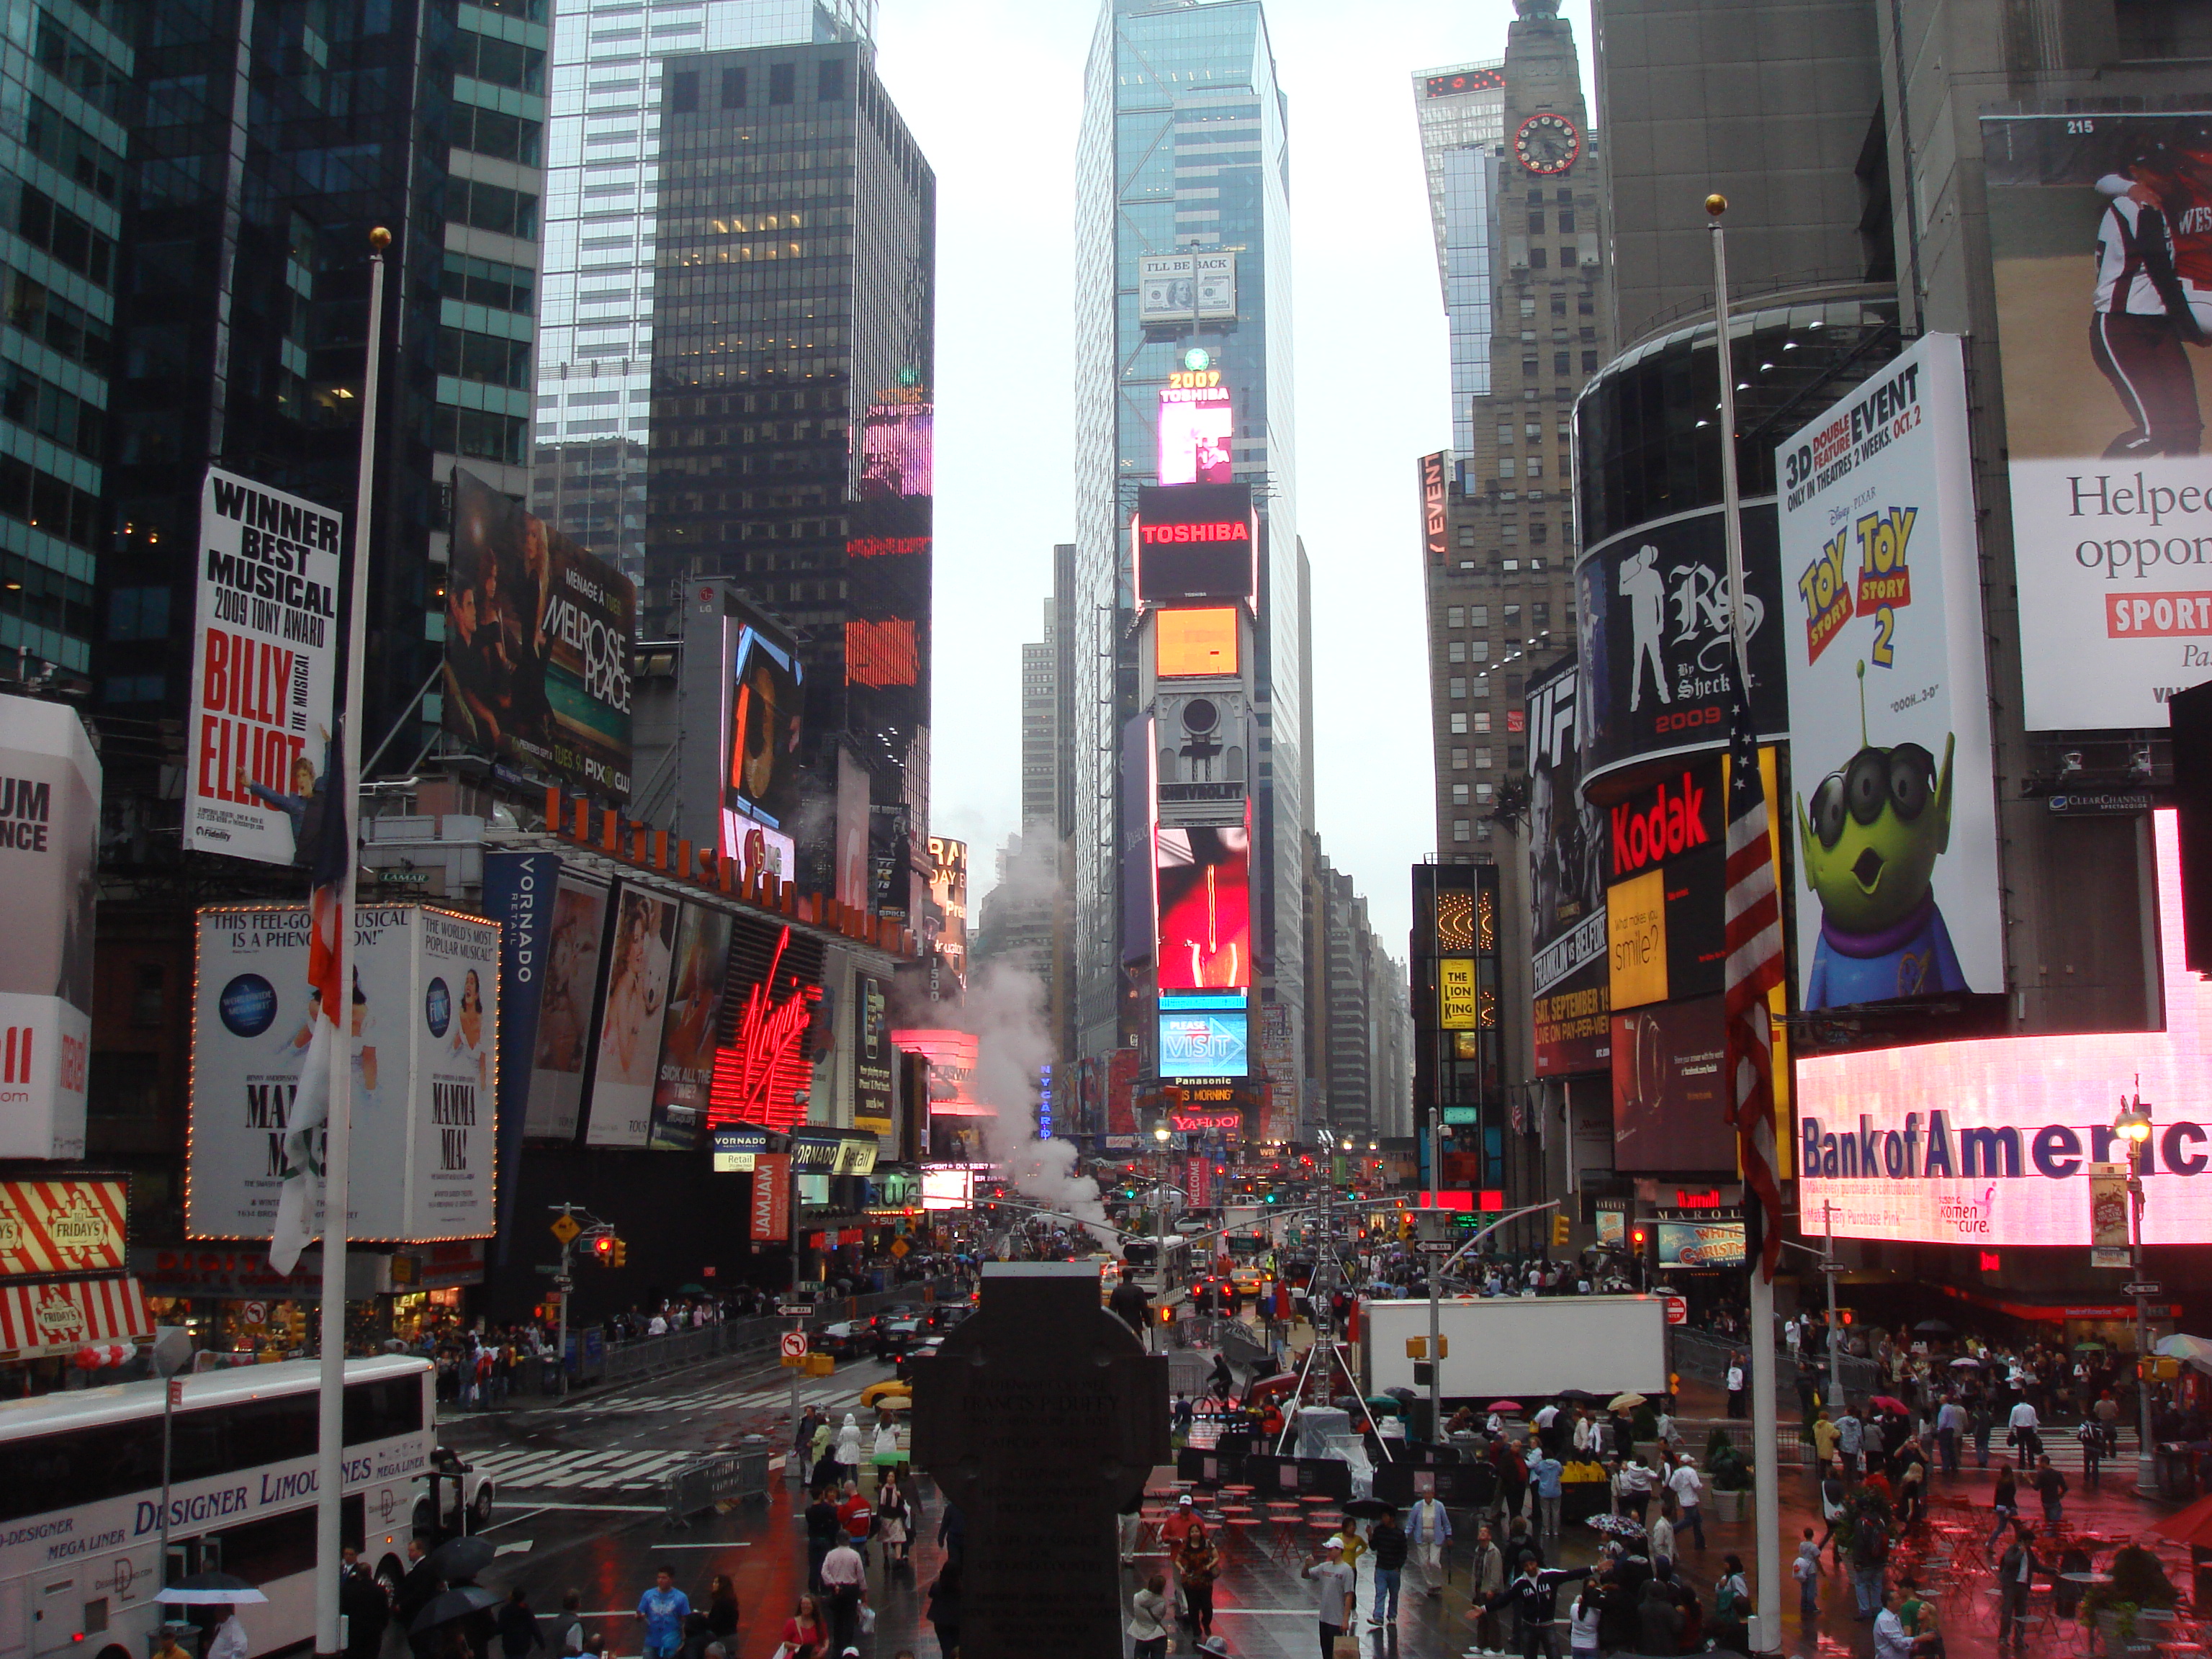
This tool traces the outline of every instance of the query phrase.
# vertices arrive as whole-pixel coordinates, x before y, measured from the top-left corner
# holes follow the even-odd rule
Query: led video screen
[[[1243,1012],[1175,1011],[1164,1008],[1158,1018],[1158,1071],[1163,1079],[1248,1076],[1248,1015]]]
[[[1157,675],[1161,678],[1237,675],[1239,672],[1238,613],[1233,606],[1162,610],[1155,621]]]
[[[1243,827],[1161,828],[1156,831],[1156,890],[1158,907],[1158,985],[1160,991],[1249,988],[1251,984],[1249,834]]]
[[[1198,483],[1227,484],[1232,482],[1231,444],[1233,410],[1229,389],[1219,386],[1200,388],[1178,387],[1162,390],[1158,400],[1157,466],[1159,483],[1164,486]]]

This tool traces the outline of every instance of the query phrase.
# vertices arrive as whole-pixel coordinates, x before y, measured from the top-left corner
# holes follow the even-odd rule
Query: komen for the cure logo
[[[1991,1234],[1995,1218],[1996,1182],[1992,1182],[1984,1186],[1978,1199],[1967,1195],[1940,1195],[1936,1200],[1938,1218],[1943,1224],[1966,1237]]]

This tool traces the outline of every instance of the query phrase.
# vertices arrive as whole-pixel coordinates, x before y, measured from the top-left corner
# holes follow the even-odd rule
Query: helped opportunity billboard
[[[1931,334],[1795,434],[1777,450],[1795,806],[1786,811],[1797,856],[1797,963],[1801,1006],[1811,1010],[1960,991],[2003,990],[2002,933],[1976,529],[1969,463],[1962,345],[1957,335]]]
[[[211,467],[204,483],[199,532],[191,697],[187,739],[192,757],[185,812],[186,846],[267,862],[290,864],[307,814],[321,812],[317,783],[326,767],[337,662],[337,609],[343,525],[336,512]]]
[[[2196,379],[2212,311],[2212,114],[2091,114],[2067,112],[1981,118],[2003,386],[2026,725],[2031,729],[2165,727],[2165,698],[2212,675],[2212,499],[2198,459],[2203,412]]]
[[[627,801],[630,786],[630,650],[636,611],[635,585],[618,568],[590,553],[465,470],[456,470],[446,616],[444,729],[483,752],[606,799]]]
[[[2154,1120],[2138,1167],[2145,1183],[2142,1236],[2146,1244],[2196,1243],[2212,1235],[2212,986],[2186,968],[2177,814],[2164,809],[2153,814],[2165,1030],[2064,1034],[1933,1043],[1803,1059],[1796,1066],[1800,1207],[1809,1217],[1831,1202],[1838,1237],[1984,1246],[2087,1245],[2092,1242],[2092,1166],[2126,1157],[2111,1127],[2117,1098],[2139,1091]]]
[[[1606,822],[1604,810],[1579,799],[1581,759],[1577,667],[1570,660],[1537,680],[1528,690],[1529,871],[1533,956],[1534,1069],[1540,1076],[1601,1069],[1609,1057],[1609,983],[1605,900]]]
[[[0,890],[6,893],[9,948],[0,955],[0,1157],[42,1159],[83,1158],[94,949],[94,914],[102,773],[80,715],[67,704],[0,695]]]

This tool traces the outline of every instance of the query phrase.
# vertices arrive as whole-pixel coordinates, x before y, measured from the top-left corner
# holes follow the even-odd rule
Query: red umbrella
[[[1911,1408],[1904,1402],[1892,1395],[1874,1396],[1870,1402],[1876,1408],[1891,1411],[1901,1415],[1908,1415]]]
[[[1492,1401],[1486,1409],[1490,1412],[1519,1411],[1524,1409],[1519,1402],[1510,1400],[1498,1400]]]
[[[2152,1522],[2150,1529],[2160,1534],[2199,1548],[2212,1548],[2212,1495],[2193,1503],[2177,1512]]]

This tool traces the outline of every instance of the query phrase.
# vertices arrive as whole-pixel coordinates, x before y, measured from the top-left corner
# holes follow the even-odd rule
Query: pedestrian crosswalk
[[[547,1449],[522,1447],[470,1453],[467,1459],[477,1470],[490,1474],[504,1495],[524,1492],[628,1491],[655,1486],[671,1470],[702,1455],[698,1450]]]
[[[754,1380],[726,1380],[671,1393],[643,1390],[625,1391],[580,1401],[562,1409],[564,1418],[647,1413],[678,1413],[688,1416],[725,1409],[762,1410],[787,1408],[792,1397],[788,1379],[781,1377],[765,1384]],[[800,1405],[855,1401],[865,1382],[848,1376],[805,1380],[799,1393]]]

